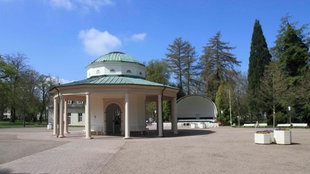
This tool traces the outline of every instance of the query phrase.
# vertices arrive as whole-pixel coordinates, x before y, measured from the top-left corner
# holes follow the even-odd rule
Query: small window
[[[81,122],[82,120],[82,113],[78,113],[78,122]]]
[[[139,75],[142,75],[142,72],[139,72]]]
[[[110,72],[115,72],[115,70],[114,69],[110,69]]]
[[[127,70],[127,73],[131,74],[132,73],[131,70]]]
[[[96,70],[96,74],[100,74],[100,70]]]

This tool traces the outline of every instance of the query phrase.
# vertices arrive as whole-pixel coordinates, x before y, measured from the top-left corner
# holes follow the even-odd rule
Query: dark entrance
[[[116,104],[111,104],[107,107],[106,112],[106,122],[107,134],[110,135],[120,135],[121,133],[121,111],[120,107]]]

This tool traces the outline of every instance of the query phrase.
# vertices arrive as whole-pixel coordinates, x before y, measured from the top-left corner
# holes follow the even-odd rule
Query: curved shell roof
[[[92,62],[90,65],[93,64],[101,63],[106,62],[123,62],[134,63],[139,64],[144,66],[145,65],[141,63],[134,58],[122,52],[111,52],[105,55],[101,56]]]

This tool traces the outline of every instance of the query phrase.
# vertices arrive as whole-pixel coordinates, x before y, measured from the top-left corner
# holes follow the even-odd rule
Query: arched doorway
[[[120,107],[116,104],[111,104],[107,107],[106,112],[106,133],[109,135],[120,135],[121,133],[121,111]]]

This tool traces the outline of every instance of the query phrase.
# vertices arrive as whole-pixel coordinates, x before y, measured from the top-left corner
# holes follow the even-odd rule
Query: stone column
[[[55,96],[54,98],[54,109],[53,124],[53,135],[57,136],[57,125],[58,121],[57,120],[57,116],[58,112],[56,111],[58,111],[57,100]]]
[[[61,95],[60,94],[59,108],[60,106],[59,111],[59,136],[57,137],[62,138],[64,137],[64,128],[63,113],[63,99]]]
[[[177,114],[176,101],[176,97],[174,97],[171,102],[171,112],[172,110],[171,115],[172,119],[171,117],[172,124],[171,127],[173,132],[175,135],[178,134],[177,125]]]
[[[68,107],[67,100],[64,100],[64,131],[67,135],[69,133],[68,130],[68,114],[67,109]]]
[[[129,97],[127,92],[125,95],[125,136],[124,138],[126,139],[130,138],[130,131],[129,116]]]
[[[92,138],[91,135],[91,125],[90,110],[90,97],[89,95],[91,94],[86,94],[85,110],[85,135],[86,133],[85,137],[86,139],[90,139]]]
[[[163,136],[163,124],[162,109],[162,95],[158,95],[158,112],[157,110],[158,114],[158,124],[157,122],[158,126],[158,136]]]

